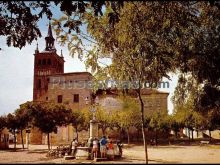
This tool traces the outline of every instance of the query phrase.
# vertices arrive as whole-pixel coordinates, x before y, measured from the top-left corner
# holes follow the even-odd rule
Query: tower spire
[[[36,50],[35,49],[35,54],[39,53],[38,45],[38,41],[37,43]]]
[[[63,57],[62,50],[61,48],[61,57]]]
[[[52,33],[51,24],[49,21],[48,32],[48,33],[46,37],[45,38],[46,42],[46,46],[45,50],[49,51],[52,50],[56,50],[54,46],[54,44],[55,38],[54,40]]]

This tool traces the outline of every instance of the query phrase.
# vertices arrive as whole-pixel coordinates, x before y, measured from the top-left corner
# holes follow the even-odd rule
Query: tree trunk
[[[177,140],[178,137],[178,133],[179,132],[175,131],[175,136]]]
[[[187,129],[188,133],[188,138],[190,144],[190,131],[188,127]]]
[[[119,138],[122,143],[123,138],[122,140],[122,128],[120,128],[120,132],[119,136],[121,136]]]
[[[157,147],[158,143],[157,132],[157,128],[155,131],[155,144]]]
[[[197,134],[197,139],[199,135],[199,130],[198,129],[196,130]]]
[[[137,142],[139,142],[139,139],[140,131],[141,130],[137,129],[137,135],[136,139],[137,137]]]
[[[47,136],[48,150],[50,150],[50,141],[49,134],[51,133],[48,133]]]
[[[24,149],[24,145],[23,136],[23,130],[21,128],[20,132],[22,144],[22,148]]]
[[[78,142],[78,129],[76,125],[75,129],[76,133],[76,139]]]
[[[16,136],[15,129],[13,133],[14,135],[14,149],[16,149]]]
[[[137,93],[138,93],[139,100],[141,104],[141,120],[142,124],[141,122],[142,130],[143,140],[144,144],[145,158],[146,164],[148,164],[148,160],[147,145],[147,141],[145,136],[144,125],[145,121],[144,123],[144,105],[143,101],[141,97],[140,88]]]
[[[105,135],[105,133],[106,127],[102,127],[102,133],[104,137]]]
[[[192,131],[192,140],[193,142],[194,138],[193,134],[194,130],[192,129],[191,133]]]
[[[130,143],[130,139],[129,132],[129,128],[127,128],[127,139],[129,145]]]
[[[211,134],[211,130],[209,130],[209,142],[211,142],[211,137],[212,139]]]

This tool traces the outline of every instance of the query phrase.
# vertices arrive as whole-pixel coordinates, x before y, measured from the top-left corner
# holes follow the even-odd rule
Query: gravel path
[[[148,147],[148,151],[149,163],[220,163],[220,145],[188,146],[175,146],[169,145],[171,146],[163,146],[151,147],[153,146]],[[47,149],[47,145],[31,145],[28,151],[26,148],[25,150],[19,149],[16,151],[10,150],[4,151],[0,149],[0,163],[94,163],[93,161],[89,160],[65,160],[62,158],[54,159],[50,159],[46,157]],[[123,152],[123,159],[113,161],[97,162],[96,163],[109,163],[107,164],[113,163],[117,164],[134,163],[144,163],[144,151],[143,146],[131,145],[129,147],[125,145]],[[18,145],[19,148],[22,146]],[[12,147],[14,146],[9,146]]]

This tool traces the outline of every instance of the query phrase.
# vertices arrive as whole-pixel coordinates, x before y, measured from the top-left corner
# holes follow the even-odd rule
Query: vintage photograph
[[[194,163],[199,164],[220,163],[220,1],[80,1],[57,1],[0,1],[0,151],[0,164],[25,164],[46,163],[67,164],[171,164]]]

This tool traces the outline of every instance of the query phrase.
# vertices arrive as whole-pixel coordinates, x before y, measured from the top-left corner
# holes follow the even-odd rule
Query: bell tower
[[[33,101],[41,100],[42,101],[48,100],[47,92],[48,90],[49,76],[55,74],[60,74],[64,73],[64,58],[61,50],[61,55],[56,54],[56,49],[54,45],[55,38],[54,40],[52,33],[51,24],[49,23],[47,36],[45,37],[45,41],[46,43],[44,51],[40,52],[38,48],[38,43],[34,55],[34,72],[33,97]]]

